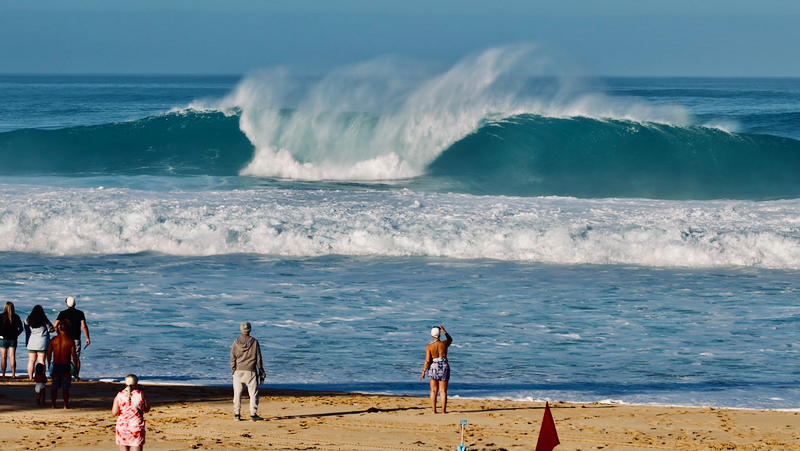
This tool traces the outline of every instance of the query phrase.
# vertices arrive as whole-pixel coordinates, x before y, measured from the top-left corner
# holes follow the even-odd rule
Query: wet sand
[[[455,450],[460,442],[459,419],[468,420],[465,442],[469,450],[534,450],[544,410],[542,403],[451,399],[447,415],[432,415],[426,397],[380,396],[262,389],[259,413],[266,421],[233,421],[230,387],[145,386],[153,408],[147,415],[147,450],[182,450],[195,449],[218,450]],[[560,403],[550,404],[561,442],[555,450],[800,450],[800,413],[792,412]],[[32,382],[0,380],[0,450],[56,449],[61,450],[117,450],[114,440],[115,417],[110,412],[113,397],[123,385],[99,382],[73,383],[71,410],[36,407]]]

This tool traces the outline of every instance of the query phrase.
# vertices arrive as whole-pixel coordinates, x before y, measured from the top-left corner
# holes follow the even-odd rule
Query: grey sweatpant
[[[258,403],[258,390],[257,373],[250,371],[235,371],[233,375],[233,379],[234,397],[233,401],[235,414],[240,414],[241,406],[241,397],[243,389],[243,385],[247,386],[250,399],[250,415],[254,417],[257,413]]]

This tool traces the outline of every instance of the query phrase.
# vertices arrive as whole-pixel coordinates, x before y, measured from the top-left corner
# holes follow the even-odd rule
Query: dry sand
[[[543,414],[541,403],[451,399],[447,416],[430,414],[426,398],[268,390],[262,389],[259,413],[266,421],[233,421],[231,400],[232,389],[225,387],[150,386],[146,389],[153,408],[147,416],[147,450],[251,450],[255,449],[374,450],[455,450],[460,441],[459,419],[466,419],[468,423],[465,441],[469,450],[534,450]],[[555,450],[800,450],[800,414],[793,412],[555,403],[551,406],[561,443]],[[36,407],[32,382],[6,380],[0,383],[0,449],[112,450],[117,448],[114,442],[115,417],[110,413],[111,401],[122,385],[97,382],[74,383],[72,391],[72,410]]]

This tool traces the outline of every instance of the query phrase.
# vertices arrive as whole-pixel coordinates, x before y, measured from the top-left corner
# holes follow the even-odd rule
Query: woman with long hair
[[[118,416],[115,429],[116,444],[120,447],[120,451],[142,451],[145,441],[145,425],[144,414],[150,410],[150,405],[142,387],[138,383],[138,377],[130,373],[125,379],[126,388],[119,392],[114,399],[112,407],[112,414]]]
[[[11,377],[15,378],[16,365],[15,354],[17,346],[17,339],[20,334],[24,330],[19,316],[15,312],[14,304],[11,302],[6,302],[2,315],[0,317],[0,370],[2,370],[2,377],[5,378],[7,363],[7,358],[10,358]]]
[[[27,367],[28,378],[33,381],[34,369],[36,362],[44,364],[46,354],[50,341],[50,334],[55,332],[41,305],[35,305],[30,314],[26,319],[24,325],[26,333],[28,355],[29,359]]]

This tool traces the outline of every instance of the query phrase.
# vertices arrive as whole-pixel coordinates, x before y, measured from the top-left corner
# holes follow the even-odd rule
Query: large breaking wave
[[[249,176],[315,181],[393,181],[393,185],[427,190],[515,196],[634,197],[669,199],[745,199],[794,198],[800,196],[800,141],[786,137],[732,132],[698,123],[680,107],[657,107],[585,91],[575,80],[559,76],[546,59],[536,57],[533,46],[491,49],[466,59],[445,72],[433,75],[404,61],[382,59],[337,70],[321,80],[301,84],[302,78],[280,69],[250,75],[226,98],[134,121],[54,130],[23,129],[0,134],[0,174],[123,174]]]
[[[481,194],[527,196],[554,195],[587,198],[612,197],[635,197],[673,199],[736,198],[740,199],[795,198],[800,195],[800,141],[767,135],[737,134],[713,128],[582,117],[561,118],[524,114],[483,121],[477,128],[445,149],[424,167],[423,173],[394,184],[413,188]],[[216,112],[183,111],[124,123],[53,130],[21,130],[0,134],[0,175],[35,174],[87,175],[94,174],[206,175],[223,176],[252,173],[255,148],[238,128],[239,117]],[[350,171],[375,171],[382,163],[387,176],[400,161],[396,156],[383,161],[363,162],[352,165]],[[374,127],[377,120],[373,115],[337,115],[342,122],[358,122],[362,128]],[[291,122],[295,111],[281,111],[282,121]],[[302,165],[284,153],[288,165]]]

